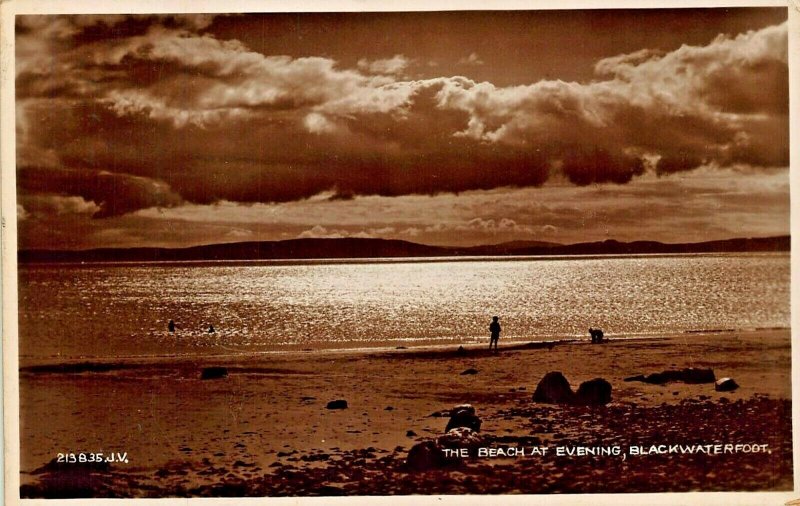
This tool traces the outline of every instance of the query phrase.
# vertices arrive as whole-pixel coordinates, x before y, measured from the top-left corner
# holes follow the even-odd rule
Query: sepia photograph
[[[5,348],[6,463],[18,483],[6,481],[6,495],[23,499],[419,496],[622,494],[689,492],[793,492],[790,165],[790,9],[784,6],[473,10],[369,10],[366,5],[349,9],[285,12],[25,13],[4,14],[4,26],[14,26],[3,84],[14,143],[3,140],[4,282]]]

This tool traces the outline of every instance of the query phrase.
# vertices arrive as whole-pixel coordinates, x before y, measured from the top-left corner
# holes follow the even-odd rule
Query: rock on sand
[[[654,373],[646,376],[642,375],[631,376],[623,380],[627,382],[634,381],[639,381],[652,384],[657,384],[662,385],[671,382],[683,382],[689,384],[715,383],[715,376],[712,369],[686,368],[681,370],[667,370],[660,373]]]
[[[459,427],[451,430],[436,439],[437,445],[442,448],[453,449],[469,449],[472,454],[480,447],[484,445],[484,438],[475,431],[467,427]]]
[[[561,404],[602,405],[608,404],[611,400],[611,394],[612,388],[609,382],[601,378],[596,378],[582,383],[576,394],[572,390],[570,384],[563,374],[559,372],[548,372],[539,383],[533,395],[533,401],[538,403]]]
[[[427,440],[419,443],[415,445],[410,449],[406,459],[406,465],[409,470],[418,471],[422,471],[439,467],[444,466],[444,458],[441,450],[434,441]]]
[[[548,372],[539,383],[533,395],[533,401],[541,403],[559,404],[572,403],[575,396],[567,380],[561,372]]]
[[[474,407],[468,403],[454,407],[450,412],[450,418],[444,432],[448,432],[453,429],[461,427],[465,427],[477,432],[480,431],[481,422],[480,418],[476,416]]]
[[[213,366],[215,367],[207,367],[202,369],[201,374],[201,379],[203,380],[223,378],[228,376],[227,368],[223,367]]]
[[[604,405],[611,402],[611,397],[612,387],[609,382],[601,378],[596,378],[589,381],[584,382],[580,385],[576,394],[575,402],[579,404],[590,405]]]
[[[738,389],[739,385],[732,378],[727,377],[723,378],[715,382],[715,390],[722,392],[732,391]]]
[[[415,444],[410,450],[406,459],[406,466],[408,470],[417,471],[423,471],[458,464],[462,457],[446,457],[444,450],[467,449],[470,455],[476,455],[477,449],[485,445],[485,439],[478,433],[467,427],[459,427],[451,430],[433,440],[428,440]]]

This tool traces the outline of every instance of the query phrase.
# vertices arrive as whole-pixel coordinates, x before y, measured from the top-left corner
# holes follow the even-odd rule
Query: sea
[[[246,354],[488,343],[488,326],[493,316],[499,316],[502,329],[500,344],[588,337],[588,327],[600,328],[611,338],[643,337],[679,333],[689,336],[696,332],[790,327],[790,253],[734,253],[717,254],[557,257],[497,257],[412,259],[376,259],[345,261],[289,261],[78,264],[28,264],[19,266],[19,351],[21,364],[64,360],[221,354]],[[176,323],[176,332],[168,332],[169,319]]]

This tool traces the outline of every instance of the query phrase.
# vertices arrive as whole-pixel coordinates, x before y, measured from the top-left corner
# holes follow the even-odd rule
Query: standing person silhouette
[[[491,351],[493,343],[495,351],[498,351],[498,347],[499,337],[502,329],[499,323],[499,316],[493,316],[492,323],[488,326],[491,334],[489,350],[490,349]]]

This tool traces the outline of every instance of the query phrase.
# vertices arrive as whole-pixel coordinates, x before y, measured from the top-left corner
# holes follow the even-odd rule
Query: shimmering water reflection
[[[22,266],[20,270],[20,358],[71,357],[237,352],[268,350],[469,342],[488,338],[486,329],[492,315],[501,315],[504,341],[527,340],[584,335],[589,326],[601,326],[609,335],[630,336],[689,330],[790,326],[790,254],[729,254],[552,259],[415,262],[382,261],[329,264],[231,264]],[[174,336],[165,331],[170,317],[179,325]],[[217,332],[207,334],[208,325],[213,324]]]

